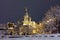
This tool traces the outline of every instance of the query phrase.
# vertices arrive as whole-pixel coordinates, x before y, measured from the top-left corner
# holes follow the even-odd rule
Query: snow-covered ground
[[[0,39],[1,40],[60,40],[60,38],[58,37],[41,37],[43,38],[37,37],[26,37],[22,38],[6,38]]]
[[[60,34],[44,34],[40,35],[31,35],[25,36],[21,36],[17,38],[9,38],[5,36],[4,38],[0,38],[0,40],[60,40]]]

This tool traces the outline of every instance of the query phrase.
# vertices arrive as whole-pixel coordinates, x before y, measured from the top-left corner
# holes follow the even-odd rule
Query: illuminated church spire
[[[31,20],[31,17],[29,17],[27,8],[25,6],[25,12],[23,24],[26,25],[28,25]]]
[[[28,16],[28,10],[25,6],[25,16],[29,17]]]
[[[29,17],[27,8],[25,8],[25,10],[24,21],[28,21]]]

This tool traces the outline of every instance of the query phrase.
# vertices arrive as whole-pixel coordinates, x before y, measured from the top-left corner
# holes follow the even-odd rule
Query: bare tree
[[[51,7],[50,11],[49,9],[48,12],[47,11],[45,17],[43,21],[45,21],[45,25],[47,25],[45,27],[45,31],[49,30],[48,31],[48,32],[55,33],[59,32],[58,31],[58,29],[57,24],[58,26],[57,22],[60,21],[60,7],[58,6],[54,7]]]

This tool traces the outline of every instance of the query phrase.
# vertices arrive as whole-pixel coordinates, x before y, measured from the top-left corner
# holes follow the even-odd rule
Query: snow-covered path
[[[6,38],[0,39],[1,40],[60,40],[60,37],[40,37],[42,38],[38,37],[25,37],[23,38]]]
[[[0,38],[0,40],[60,40],[60,34],[42,34],[40,35],[31,35],[25,36],[21,36],[17,38],[7,38],[10,36],[5,36],[4,38]]]

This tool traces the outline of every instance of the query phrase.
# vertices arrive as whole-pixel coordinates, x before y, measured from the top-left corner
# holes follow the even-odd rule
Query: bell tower
[[[28,21],[29,17],[27,8],[25,8],[25,12],[24,21]]]
[[[29,25],[30,20],[31,22],[31,17],[29,17],[27,8],[25,8],[25,13],[23,21],[23,25]]]

